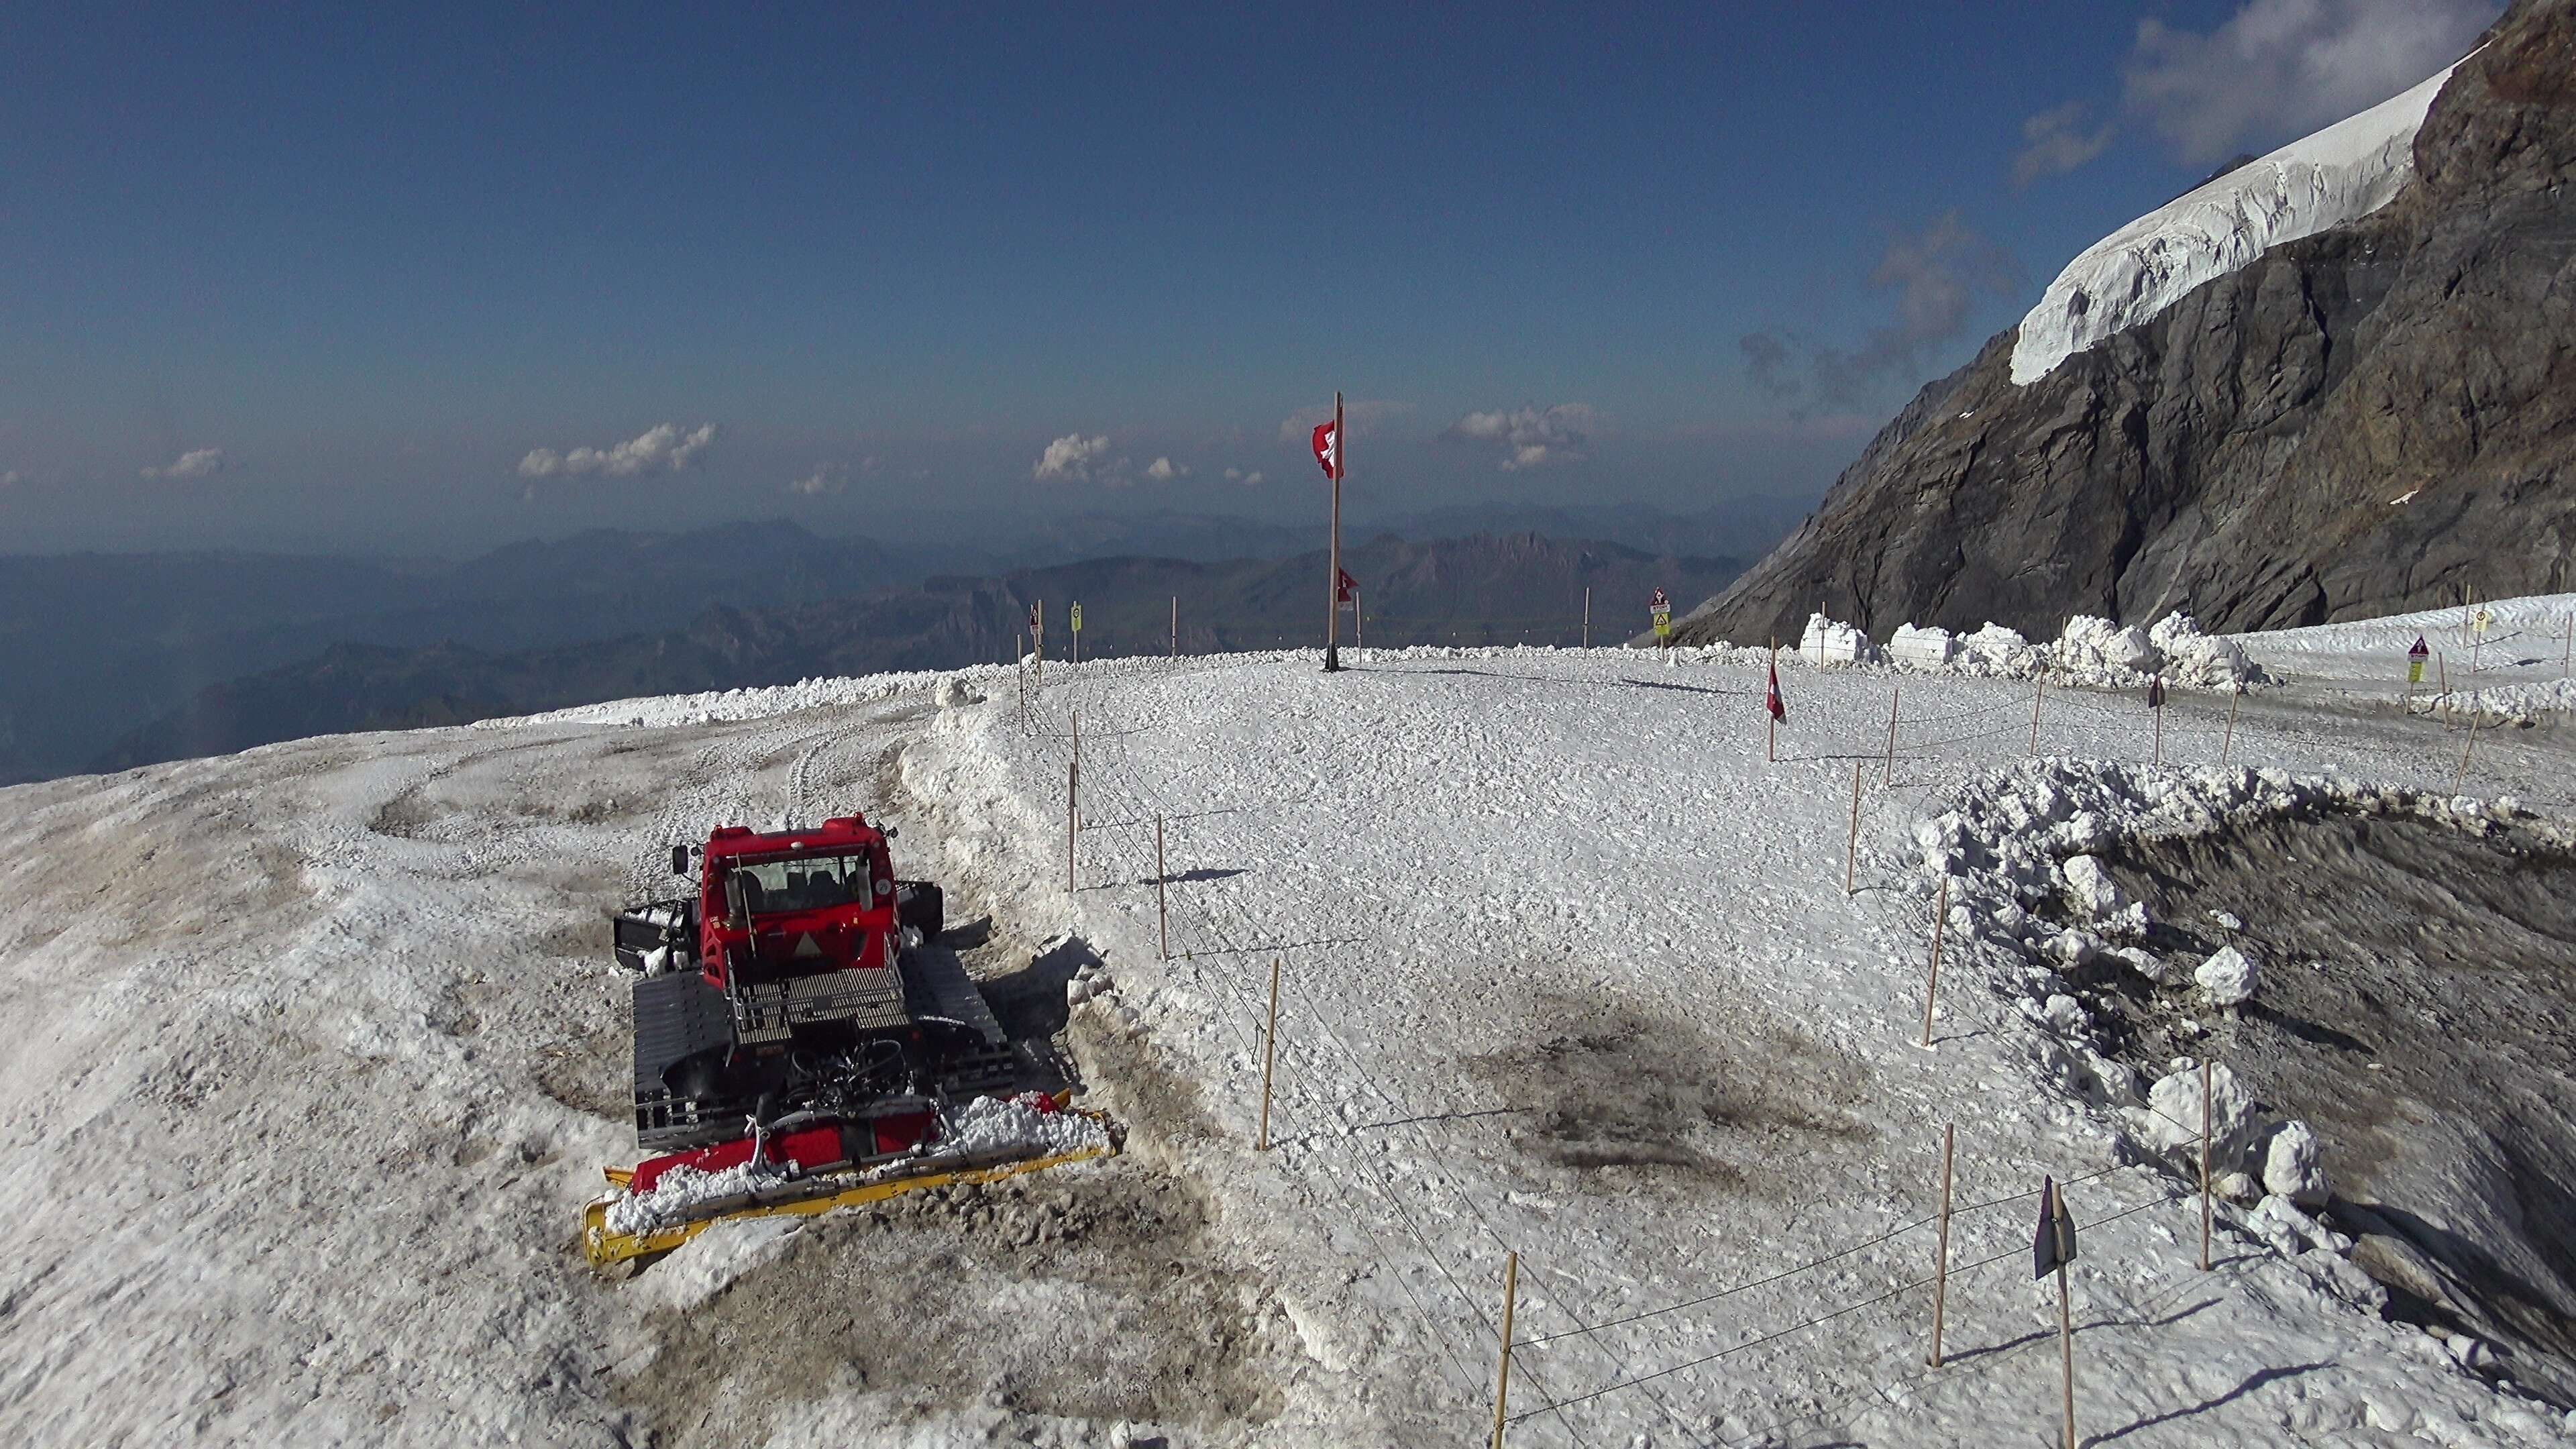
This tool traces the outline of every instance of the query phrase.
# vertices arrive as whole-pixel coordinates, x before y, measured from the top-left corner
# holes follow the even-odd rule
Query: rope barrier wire
[[[1492,1331],[1479,1303],[1460,1285],[1444,1257],[1431,1245],[1390,1184],[1363,1153],[1355,1158],[1362,1178],[1384,1203],[1384,1209],[1478,1324]],[[1440,1333],[1432,1322],[1432,1314],[1400,1270],[1394,1276],[1413,1307],[1427,1338],[1438,1344],[1449,1367],[1466,1378],[1469,1393],[1476,1392],[1476,1373],[1459,1360],[1451,1335]],[[1348,1221],[1359,1227],[1382,1259],[1392,1266],[1399,1261],[1368,1226],[1345,1182],[1327,1175],[1324,1183],[1348,1210]],[[1134,786],[1132,774],[1123,766],[1095,756],[1096,763],[1108,763],[1113,778],[1123,784],[1134,805],[1141,807],[1145,802]],[[1218,973],[1239,1007],[1257,1011],[1257,1004],[1243,1000],[1247,986],[1228,973]],[[1390,1108],[1401,1114],[1406,1107],[1365,1074],[1362,1084]],[[1201,924],[1234,951],[1232,938],[1210,912],[1201,911]],[[1048,731],[1056,739],[1069,741],[1069,732]]]
[[[1511,1423],[1591,1400],[1741,1353],[1928,1286],[1935,1280],[1925,1277],[1733,1346],[1618,1383],[1602,1387],[1577,1398],[1545,1404],[1508,1417]],[[2079,1231],[2094,1229],[2148,1209],[2184,1200],[2194,1194],[2174,1192],[2078,1225]],[[2022,1246],[1947,1271],[1954,1279],[2030,1251]]]

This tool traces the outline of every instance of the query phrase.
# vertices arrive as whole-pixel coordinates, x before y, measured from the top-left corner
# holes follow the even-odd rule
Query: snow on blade
[[[1048,1156],[1108,1146],[1107,1130],[1098,1120],[1075,1113],[1043,1109],[1028,1098],[1009,1099],[978,1097],[943,1115],[939,1156],[977,1156],[1017,1149],[1031,1156]]]
[[[2011,364],[2011,382],[2020,387],[2042,379],[2068,357],[2150,319],[2201,285],[2243,267],[2269,249],[2359,219],[2387,204],[2413,175],[2413,139],[2455,65],[2391,99],[2223,175],[2123,227],[2074,258],[2022,321]]]

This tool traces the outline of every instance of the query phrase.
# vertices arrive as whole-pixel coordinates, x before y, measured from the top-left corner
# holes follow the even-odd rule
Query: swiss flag
[[[1775,661],[1770,667],[1766,704],[1766,711],[1775,722],[1785,722],[1785,713]]]
[[[1345,570],[1339,570],[1338,574],[1336,600],[1340,603],[1347,604],[1356,603],[1360,587],[1359,582]]]
[[[1329,477],[1338,479],[1341,475],[1337,423],[1327,422],[1316,426],[1312,433],[1312,445],[1315,456],[1325,474]]]

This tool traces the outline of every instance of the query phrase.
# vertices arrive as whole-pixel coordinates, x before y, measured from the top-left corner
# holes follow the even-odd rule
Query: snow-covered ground
[[[2049,690],[2030,753],[2032,689],[2022,681],[1782,662],[1788,717],[1768,761],[1755,651],[1354,651],[1334,678],[1309,653],[1055,665],[1026,713],[1010,670],[965,671],[975,702],[933,708],[928,681],[835,681],[679,703],[640,700],[493,727],[325,739],[0,793],[0,992],[16,1045],[0,1062],[0,1418],[34,1442],[524,1442],[1378,1444],[1475,1440],[1491,1407],[1504,1254],[1519,1253],[1513,1444],[1945,1444],[2044,1440],[2057,1405],[2054,1289],[2023,1272],[2042,1173],[2067,1181],[2084,1253],[2073,1274],[2079,1422],[2096,1443],[2563,1443],[2559,1414],[2492,1386],[2426,1333],[2378,1318],[2359,1274],[2280,1215],[2222,1204],[2216,1269],[2197,1269],[2198,1207],[2168,1162],[2143,1160],[2136,1113],[2069,1070],[2068,1024],[2024,1008],[2030,962],[1996,929],[1969,834],[2058,828],[2007,803],[2082,781],[2108,830],[2189,799],[2253,811],[2323,778],[2449,791],[2462,736],[2373,699],[2382,625],[2241,641],[2290,685],[2243,699],[2218,770],[2229,697],[2178,696],[2156,728],[2134,691]],[[809,818],[850,803],[896,812],[905,862],[951,882],[951,922],[979,913],[1027,971],[1075,961],[1070,1043],[1129,1150],[985,1197],[708,1235],[629,1282],[594,1277],[573,1242],[599,1163],[629,1160],[622,1004],[598,912],[651,885],[667,843],[728,819]],[[2477,743],[2465,791],[2565,815],[2572,772],[2549,730],[2497,730]],[[1933,1050],[1918,1048],[1934,874],[1917,828],[1956,812],[1959,879]],[[1958,1129],[1944,1367],[1926,1367],[1942,1126]],[[1272,1152],[1252,1151],[1271,963],[1283,982]],[[1063,786],[1078,709],[1084,805],[1073,891],[1065,885]],[[1174,960],[1158,955],[1154,817],[1163,818]],[[1848,897],[1843,843],[1858,769],[1861,852]],[[1891,694],[1903,688],[1895,763],[1884,758]]]
[[[2021,323],[2010,370],[2017,386],[2038,381],[2069,357],[2158,314],[2203,284],[2241,268],[2271,248],[2354,221],[2389,203],[2413,175],[2413,140],[2454,65],[2393,98],[2222,175],[2112,233],[2070,261]]]

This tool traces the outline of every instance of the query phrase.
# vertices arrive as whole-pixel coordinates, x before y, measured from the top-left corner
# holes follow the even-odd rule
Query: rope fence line
[[[1509,1416],[1512,1423],[1571,1407],[1741,1353],[1930,1286],[1934,1280],[1925,1276],[1870,1297],[1776,1330],[1740,1344],[1591,1391],[1575,1398],[1555,1401]],[[2079,1231],[2094,1229],[2142,1211],[2180,1201],[2195,1194],[2185,1192],[2152,1199],[2078,1225]],[[2028,1248],[2015,1248],[1948,1271],[1950,1277],[1960,1277],[2026,1253]]]
[[[1480,1301],[1460,1284],[1446,1257],[1434,1248],[1383,1172],[1363,1153],[1353,1155],[1359,1176],[1383,1203],[1385,1213],[1466,1311],[1473,1324],[1489,1333],[1493,1328]],[[1470,1395],[1480,1392],[1475,1371],[1458,1359],[1455,1334],[1438,1331],[1431,1312],[1400,1267],[1400,1259],[1367,1224],[1368,1215],[1352,1197],[1346,1180],[1325,1173],[1323,1183],[1345,1210],[1344,1219],[1359,1227],[1404,1292],[1428,1341],[1438,1344],[1449,1368],[1465,1378]],[[1131,811],[1142,810],[1147,803],[1129,768],[1104,752],[1088,752],[1087,764],[1106,767],[1113,789],[1129,795]],[[1226,955],[1246,954],[1212,911],[1192,910],[1186,898],[1181,911],[1184,926],[1194,923],[1219,940]],[[1398,1116],[1412,1115],[1409,1108],[1380,1085],[1353,1053],[1349,1053],[1360,1075],[1357,1083]],[[1218,980],[1237,1008],[1252,1016],[1255,1005],[1244,996],[1249,987],[1236,973],[1217,972]],[[1070,752],[1071,731],[1046,728],[1041,715],[1038,733]],[[1291,1086],[1306,1108],[1320,1108],[1311,1089]],[[1183,959],[1204,983],[1210,973],[1199,968],[1194,953],[1183,952]],[[1308,1008],[1330,1036],[1332,1030],[1321,1012]],[[1234,1017],[1238,1036],[1245,1032],[1244,1017]],[[1317,1120],[1327,1115],[1318,1109],[1312,1113]]]
[[[1508,1251],[1503,1237],[1448,1161],[1443,1147],[1430,1136],[1419,1114],[1380,1083],[1345,1035],[1346,1027],[1327,1010],[1308,1008],[1325,1042],[1347,1062],[1358,1083],[1412,1131],[1432,1180],[1449,1192],[1460,1210],[1498,1251]],[[1355,1164],[1480,1329],[1491,1335],[1495,1326],[1482,1301],[1466,1291],[1446,1259],[1419,1230],[1380,1166],[1364,1151],[1354,1155]],[[1237,944],[1213,910],[1197,912],[1201,924],[1223,944],[1218,949],[1229,954],[1253,954]],[[1106,762],[1120,788],[1141,808],[1144,794],[1131,765],[1123,761]],[[1312,1090],[1292,1088],[1318,1122],[1330,1116]],[[1595,1344],[1618,1372],[1626,1372],[1626,1362],[1613,1346]],[[1570,1306],[1559,1303],[1558,1308],[1577,1324],[1568,1336],[1590,1332]],[[1658,1400],[1657,1405],[1678,1431],[1688,1432],[1678,1414]],[[1552,1392],[1539,1374],[1525,1370],[1524,1374],[1543,1394]],[[1580,1441],[1571,1423],[1564,1428]],[[1048,732],[1058,738],[1067,738],[1066,732]]]
[[[1638,1388],[1685,1434],[1690,1432],[1651,1386],[1675,1374],[1757,1348],[1926,1287],[1935,1279],[1917,1278],[1889,1290],[1701,1357],[1642,1373],[1630,1373],[1618,1348],[1599,1339],[1608,1331],[1676,1313],[1801,1276],[1885,1244],[1933,1222],[1938,1215],[1920,1217],[1807,1262],[1684,1301],[1588,1323],[1553,1293],[1548,1303],[1575,1326],[1511,1341],[1512,1349],[1543,1349],[1581,1338],[1621,1372],[1616,1381],[1571,1397],[1553,1396],[1535,1366],[1512,1365],[1520,1378],[1535,1387],[1545,1402],[1508,1416],[1511,1425],[1550,1416],[1578,1443],[1583,1438],[1565,1412],[1615,1393]],[[1425,1151],[1426,1179],[1455,1197],[1464,1218],[1500,1249],[1504,1241],[1417,1115],[1373,1076],[1329,1010],[1311,999],[1307,1006],[1325,1043],[1351,1064],[1357,1085],[1396,1114],[1395,1126],[1410,1126]],[[1491,1335],[1495,1323],[1424,1231],[1422,1222],[1383,1175],[1385,1168],[1364,1151],[1353,1155],[1359,1174],[1382,1203],[1389,1217],[1447,1288],[1472,1325]],[[1132,845],[1136,832],[1149,822],[1148,793],[1138,781],[1129,752],[1085,751],[1084,772],[1100,764],[1110,786],[1101,799],[1126,794],[1133,807],[1125,819],[1099,827],[1123,833]],[[1181,913],[1221,945],[1192,952],[1177,951],[1206,988],[1209,972],[1196,961],[1197,954],[1286,954],[1318,943],[1239,946],[1213,908],[1186,897]],[[1456,1347],[1433,1321],[1438,1315],[1424,1302],[1403,1270],[1394,1274],[1426,1336],[1438,1341],[1447,1367],[1474,1385],[1477,1371],[1459,1359]],[[1932,742],[1898,741],[1907,758],[1963,743],[2020,735],[2025,727],[2017,719],[1992,729]],[[2142,706],[2076,698],[2076,689],[2062,689],[2059,700],[2099,715],[2118,715],[2143,732]],[[2188,1188],[2118,1210],[2080,1225],[2090,1229],[2202,1194],[2202,1189]],[[1290,1090],[1302,1114],[1321,1122],[1331,1118],[1310,1079],[1294,1079]],[[2022,700],[2008,699],[1983,708],[1955,711],[1906,724],[1930,724],[2020,711]],[[1099,735],[1102,743],[1156,733],[1176,723],[1170,712],[1161,712],[1148,723]],[[1950,1210],[1954,1220],[2041,1195],[2033,1189]],[[2130,1168],[2159,1171],[2161,1165],[2153,1158],[2117,1164],[2063,1180],[2069,1187]],[[2019,1247],[1946,1270],[1953,1276],[1976,1272],[2027,1251]],[[1248,986],[1237,972],[1216,972],[1223,993],[1241,1007]],[[1361,1214],[1354,1211],[1349,1218],[1392,1268],[1397,1262]],[[1354,1205],[1349,1183],[1328,1172],[1322,1185],[1346,1206]],[[2202,1129],[2147,1105],[2139,1109],[2198,1138]],[[1070,750],[1069,732],[1046,728],[1042,719],[1030,730]],[[2272,738],[2287,744],[2291,737],[2250,727],[2243,730],[2250,740]],[[1247,1035],[1241,1017],[1231,1023],[1239,1040]],[[1095,857],[1105,861],[1127,852],[1104,849]],[[1938,788],[1941,782],[1929,781],[1901,788]],[[1146,678],[1170,678],[1176,671],[1153,671]],[[1104,685],[1127,682],[1121,677],[1097,681]],[[1330,761],[1307,762],[1320,770]],[[1151,880],[1139,867],[1139,879]]]

